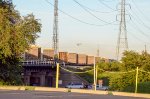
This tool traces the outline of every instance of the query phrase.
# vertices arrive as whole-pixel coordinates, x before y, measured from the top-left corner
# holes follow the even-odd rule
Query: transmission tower
[[[98,44],[97,51],[97,57],[99,57],[100,53],[99,46]]]
[[[55,0],[54,3],[54,17],[53,30],[53,44],[54,54],[54,58],[57,59],[58,57],[58,42],[59,44],[58,40],[59,42],[58,35],[58,0]]]
[[[117,44],[117,48],[116,53],[117,59],[118,61],[121,56],[123,52],[123,51],[128,50],[128,44],[127,37],[126,22],[126,16],[125,18],[126,14],[126,0],[121,0],[121,4],[120,2],[121,6],[120,12],[121,10],[120,15],[120,22],[119,31]]]

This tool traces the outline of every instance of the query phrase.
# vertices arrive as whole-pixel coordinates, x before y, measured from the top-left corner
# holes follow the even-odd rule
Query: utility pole
[[[58,62],[56,65],[56,88],[60,87],[59,86],[59,76],[60,68],[60,64]]]
[[[117,59],[118,61],[121,56],[123,52],[123,51],[128,50],[128,44],[127,37],[126,22],[126,16],[125,18],[126,14],[126,7],[125,9],[126,5],[126,0],[121,0],[121,4],[120,2],[121,6],[121,7],[120,11],[121,9],[120,16],[120,22],[119,31],[117,44],[117,48],[116,53]]]
[[[58,36],[58,0],[54,0],[54,17],[53,30],[53,44],[54,54],[54,58],[56,62],[58,58],[58,48],[59,50],[58,45],[59,41]]]
[[[96,73],[96,67],[95,56],[94,58],[94,83],[93,81],[94,85],[93,83],[95,92],[96,90],[96,84],[97,86],[96,80],[96,76],[97,78]]]
[[[136,73],[136,80],[135,89],[135,93],[137,93],[138,87],[138,70],[139,70],[137,66]]]

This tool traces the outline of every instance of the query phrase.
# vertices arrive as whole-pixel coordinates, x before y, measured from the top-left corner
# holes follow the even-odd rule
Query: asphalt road
[[[120,96],[106,95],[101,95],[85,94],[74,93],[60,92],[48,92],[32,91],[12,91],[0,90],[0,99],[145,99],[143,98],[124,97]]]

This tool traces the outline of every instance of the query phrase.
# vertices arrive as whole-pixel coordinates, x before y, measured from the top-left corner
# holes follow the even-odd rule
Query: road
[[[0,99],[145,99],[143,98],[124,97],[120,96],[106,95],[101,95],[85,94],[74,93],[60,92],[48,92],[32,91],[12,91],[0,90]]]

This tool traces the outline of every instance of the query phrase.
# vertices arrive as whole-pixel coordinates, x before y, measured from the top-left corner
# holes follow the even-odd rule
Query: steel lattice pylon
[[[53,30],[53,44],[54,54],[54,58],[58,58],[58,48],[59,50],[58,45],[59,41],[58,36],[58,0],[54,0],[54,17]]]
[[[126,22],[126,16],[125,18],[126,14],[126,7],[125,9],[126,5],[126,0],[121,0],[121,14],[120,12],[121,17],[120,21],[119,32],[117,44],[117,48],[116,52],[117,60],[119,60],[119,57],[120,59],[122,53],[124,52],[122,51],[128,50],[128,44],[127,37]]]

